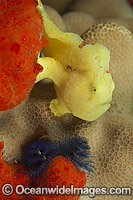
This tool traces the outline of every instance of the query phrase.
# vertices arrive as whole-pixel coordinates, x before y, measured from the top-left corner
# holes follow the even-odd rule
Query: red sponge
[[[66,186],[64,187],[71,187],[71,185],[74,185],[74,187],[82,187],[85,185],[86,181],[86,179],[85,172],[79,170],[70,160],[65,157],[61,156],[56,156],[58,157],[53,158],[49,165],[48,166],[45,173],[42,175],[41,180],[43,186],[43,188],[45,184],[45,187],[56,187],[57,184],[60,188],[61,187],[64,185]],[[78,198],[78,195],[73,195],[69,194],[71,195],[49,195],[44,197],[48,200],[52,199],[61,200],[74,200]]]
[[[42,177],[37,177],[32,179],[29,175],[25,175],[25,171],[23,167],[23,165],[19,164],[14,165],[4,162],[1,158],[2,154],[3,144],[4,143],[0,142],[0,199],[5,200],[35,200],[50,200],[54,199],[59,200],[76,200],[78,197],[78,195],[48,195],[18,195],[14,191],[12,195],[10,196],[5,196],[2,192],[2,186],[7,183],[12,185],[15,189],[17,187],[16,186],[21,184],[22,185],[26,188],[27,187],[31,188],[32,187],[36,188],[41,187],[45,188],[45,187],[49,188],[58,186],[61,187],[64,185],[70,188],[71,184],[74,187],[82,187],[85,185],[86,181],[86,177],[84,172],[77,169],[75,165],[68,159],[62,156],[58,156],[52,159],[44,172],[41,176]]]
[[[36,9],[37,1],[33,0],[2,0],[0,3],[0,110],[6,110],[14,107],[19,104],[23,100],[24,100],[34,85],[35,79],[37,74],[42,71],[43,68],[39,65],[36,62],[37,57],[42,48],[43,47],[48,45],[48,41],[44,38],[43,33],[43,22],[40,14]]]
[[[10,196],[5,196],[2,192],[1,190],[3,185],[9,183],[7,184],[11,184],[14,188],[19,184],[21,184],[25,186],[25,187],[29,185],[30,179],[30,177],[29,176],[24,174],[24,170],[23,166],[19,164],[13,165],[9,164],[5,162],[1,159],[2,154],[2,150],[4,145],[1,141],[0,143],[0,199],[3,200],[8,200],[26,199],[26,196],[22,195],[22,196],[17,195],[14,191],[13,194]]]

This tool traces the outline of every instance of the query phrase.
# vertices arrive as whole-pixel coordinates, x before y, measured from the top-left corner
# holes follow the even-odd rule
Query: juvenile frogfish
[[[47,14],[40,0],[38,0],[39,4],[37,8],[41,15],[42,15],[44,28],[44,34],[45,38],[49,41],[49,45],[43,48],[43,52],[45,57],[38,57],[38,63],[43,66],[43,71],[37,75],[36,82],[37,82],[44,78],[50,78],[54,82],[57,98],[51,101],[50,106],[51,111],[57,116],[61,116],[67,113],[71,113],[75,116],[84,120],[92,121],[98,118],[110,108],[110,103],[112,99],[112,93],[114,89],[114,83],[111,76],[109,69],[110,53],[108,49],[103,45],[97,43],[93,45],[88,44],[83,41],[80,36],[74,33],[63,32],[52,22],[50,18]]]

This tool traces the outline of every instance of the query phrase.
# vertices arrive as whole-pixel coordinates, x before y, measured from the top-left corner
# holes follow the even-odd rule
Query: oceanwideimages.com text
[[[41,187],[35,188],[24,187],[23,185],[17,185],[16,188],[12,188],[14,187],[10,184],[4,184],[1,189],[3,194],[6,196],[9,196],[15,191],[16,194],[19,195],[87,195],[92,198],[93,198],[98,195],[131,195],[132,193],[132,191],[130,187],[120,187],[114,188],[116,187],[110,187],[112,188],[108,189],[105,187],[96,187],[98,188],[92,187],[84,187],[82,188],[74,187],[74,185],[71,185],[71,187],[67,187],[64,185],[61,187],[60,188],[57,184],[56,187],[52,188]]]

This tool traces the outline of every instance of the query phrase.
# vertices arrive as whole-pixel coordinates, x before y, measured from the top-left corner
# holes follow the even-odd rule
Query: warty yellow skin
[[[43,52],[46,57],[38,57],[38,63],[44,67],[43,71],[37,75],[36,83],[37,82],[45,78],[50,78],[54,82],[57,98],[51,101],[50,106],[51,111],[57,116],[61,116],[67,113],[71,113],[75,116],[88,121],[92,121],[100,117],[103,113],[107,111],[110,106],[110,103],[112,99],[112,93],[114,89],[114,83],[110,74],[109,69],[110,53],[108,49],[104,46],[98,43],[93,45],[85,44],[78,34],[72,33],[63,32],[57,28],[57,26],[51,21],[44,8],[40,0],[38,0],[39,4],[37,8],[41,14],[43,19],[44,27],[44,37],[48,39],[49,43],[49,47],[44,47]]]

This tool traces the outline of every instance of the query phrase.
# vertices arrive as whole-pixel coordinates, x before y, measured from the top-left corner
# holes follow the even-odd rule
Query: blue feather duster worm
[[[42,174],[41,173],[45,168],[51,159],[59,154],[59,152],[58,145],[54,142],[47,136],[43,136],[45,137],[42,137],[29,143],[23,150],[22,155],[22,163],[24,163],[27,169],[29,174],[34,176],[38,175]]]
[[[45,169],[48,164],[52,159],[52,158],[58,156],[56,155],[61,155],[66,157],[74,163],[77,167],[82,168],[90,172],[92,171],[93,173],[94,165],[93,167],[94,162],[90,161],[91,155],[90,148],[85,138],[77,137],[65,139],[63,142],[56,142],[51,140],[48,136],[44,136],[39,139],[35,140],[27,145],[24,149],[22,154],[22,158],[23,162],[28,169],[28,173],[33,176],[40,175]]]
[[[77,167],[82,168],[90,172],[92,171],[92,173],[94,168],[95,170],[95,167],[91,164],[96,164],[92,161],[90,161],[90,158],[92,158],[91,154],[90,147],[88,144],[87,140],[85,138],[77,137],[73,137],[75,138],[70,138],[66,139],[63,145],[62,146],[62,155],[66,157],[74,163]]]

